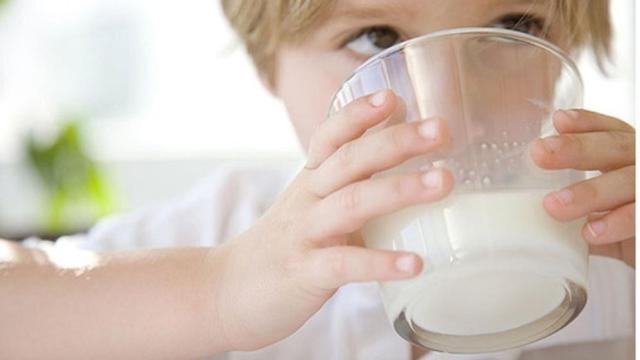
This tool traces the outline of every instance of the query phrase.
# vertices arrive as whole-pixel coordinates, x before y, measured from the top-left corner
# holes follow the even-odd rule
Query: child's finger
[[[576,109],[572,110],[557,110],[552,116],[554,125],[559,133],[575,133],[586,132],[609,131],[634,132],[635,130],[631,125],[619,119],[602,114],[581,109]]]
[[[306,276],[308,276],[311,283],[322,289],[332,290],[351,282],[400,280],[412,277],[420,273],[422,266],[422,259],[417,255],[412,253],[373,249],[349,246],[339,246],[335,247],[328,247],[311,251],[308,256],[305,266]]]
[[[596,245],[589,243],[589,254],[615,258],[621,260],[630,266],[635,267],[635,237],[625,239],[618,242],[607,244],[598,244]]]
[[[536,139],[531,145],[530,154],[538,166],[547,169],[562,169],[569,168],[581,170],[598,170],[605,171],[635,164],[635,134],[629,132],[607,131],[605,132],[592,132],[577,134],[567,134],[549,137],[542,139]]]
[[[443,169],[433,169],[425,173],[419,172],[408,174],[396,175],[384,178],[366,180],[352,184],[328,196],[320,201],[314,209],[312,217],[317,220],[309,230],[309,238],[321,240],[334,236],[347,234],[357,230],[363,226],[365,222],[375,217],[412,205],[440,200],[448,194],[453,187],[453,177],[450,172]]]
[[[389,117],[392,113],[396,105],[397,99],[393,92],[389,90],[384,90],[373,94],[357,99],[346,106],[330,118],[319,124],[317,129],[312,136],[310,140],[308,152],[308,159],[305,168],[310,169],[315,169],[329,156],[345,143],[360,136],[369,128]]]
[[[587,221],[591,221],[599,219],[605,216],[608,212],[609,211],[606,211],[602,212],[596,212],[592,213],[587,216]]]
[[[576,183],[564,189],[551,193],[544,198],[543,203],[546,210],[551,216],[560,221],[568,221],[580,218],[594,212],[601,211],[606,211],[630,202],[635,201],[635,166],[629,166],[624,168],[605,173],[596,177]]]
[[[412,157],[433,151],[448,141],[446,125],[438,119],[428,119],[421,122],[404,123],[392,126],[375,133],[354,140],[343,145],[322,164],[309,178],[310,188],[316,195],[323,197],[353,182],[368,178],[376,172],[387,169],[399,164]]]
[[[613,210],[601,218],[588,222],[583,226],[582,233],[583,238],[590,243],[595,245],[608,244],[621,241],[635,236],[635,202],[633,202]]]

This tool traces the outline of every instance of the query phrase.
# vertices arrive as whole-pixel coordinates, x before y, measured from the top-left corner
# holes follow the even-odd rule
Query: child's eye
[[[543,30],[545,27],[545,23],[543,19],[530,14],[509,14],[504,16],[503,16],[495,22],[493,24],[494,27],[517,31],[540,37],[543,35]]]
[[[357,54],[366,56],[368,57],[376,54],[400,42],[400,36],[398,32],[387,26],[378,26],[365,29],[350,38],[345,45],[349,49]]]

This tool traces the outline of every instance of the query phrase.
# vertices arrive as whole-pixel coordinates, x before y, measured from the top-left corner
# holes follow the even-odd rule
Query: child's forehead
[[[436,13],[441,16],[448,16],[443,11],[459,10],[461,12],[479,12],[485,10],[490,10],[503,7],[515,6],[524,7],[534,7],[548,4],[549,0],[335,0],[332,5],[331,17],[346,17],[361,18],[387,16],[414,15],[420,11],[428,11],[432,13]],[[448,14],[452,16],[461,14]]]

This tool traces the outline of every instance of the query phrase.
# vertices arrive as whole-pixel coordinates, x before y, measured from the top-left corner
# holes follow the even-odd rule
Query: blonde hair
[[[278,46],[287,43],[294,43],[303,40],[326,16],[335,2],[331,0],[221,0],[223,11],[231,25],[245,46],[258,71],[267,76],[268,81],[273,84],[275,77],[275,59]],[[590,46],[596,57],[602,70],[604,61],[610,57],[611,29],[609,10],[609,0],[549,0],[549,13],[555,18],[565,24],[569,43],[574,50]]]

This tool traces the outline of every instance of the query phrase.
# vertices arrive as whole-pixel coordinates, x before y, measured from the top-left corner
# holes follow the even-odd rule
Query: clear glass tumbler
[[[369,221],[361,231],[367,247],[417,252],[424,260],[423,272],[412,280],[380,283],[381,294],[390,320],[398,334],[410,342],[439,351],[458,353],[491,352],[524,345],[552,334],[571,322],[581,311],[587,300],[587,247],[579,234],[583,219],[565,223],[554,220],[545,212],[542,203],[546,194],[585,178],[585,173],[573,170],[543,170],[533,163],[527,147],[534,139],[556,134],[550,116],[555,109],[581,107],[583,87],[580,75],[573,61],[554,45],[537,37],[513,31],[489,28],[460,28],[429,34],[397,45],[370,59],[356,70],[335,95],[330,112],[335,112],[356,98],[384,89],[392,89],[399,97],[403,117],[389,119],[369,130],[364,136],[402,121],[410,122],[437,116],[448,124],[452,141],[448,146],[434,153],[413,158],[396,167],[373,175],[379,177],[433,167],[448,168],[455,176],[454,192],[439,202],[409,207]]]

